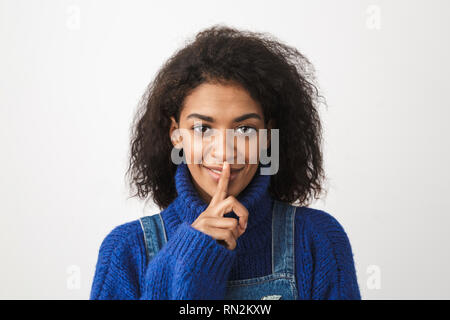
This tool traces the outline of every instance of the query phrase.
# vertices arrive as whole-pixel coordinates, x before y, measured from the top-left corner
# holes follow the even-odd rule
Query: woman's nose
[[[229,136],[227,137],[226,129],[223,130],[217,130],[217,134],[213,138],[211,149],[211,154],[216,163],[221,164],[226,160],[229,164],[234,163],[236,145],[235,147],[235,139],[232,133],[232,129],[229,133]]]

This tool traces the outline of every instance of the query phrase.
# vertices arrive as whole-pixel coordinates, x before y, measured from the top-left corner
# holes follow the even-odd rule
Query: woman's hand
[[[236,240],[245,232],[248,219],[248,210],[233,196],[227,196],[230,173],[230,166],[225,160],[224,162],[221,175],[214,195],[205,211],[200,214],[191,226],[196,229],[210,236],[230,250],[234,250],[236,246]],[[234,211],[239,218],[239,222],[236,218],[223,217],[226,213]]]

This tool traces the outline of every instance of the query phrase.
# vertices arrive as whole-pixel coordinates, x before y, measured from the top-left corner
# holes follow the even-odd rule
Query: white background
[[[127,199],[130,194],[125,180],[131,119],[145,88],[165,60],[200,30],[217,23],[254,31],[267,32],[304,53],[316,67],[319,84],[328,104],[321,112],[325,130],[325,162],[329,183],[328,197],[310,206],[328,211],[343,225],[351,241],[363,299],[450,299],[449,172],[449,75],[450,1],[365,1],[260,1],[36,1],[0,0],[0,198],[0,299],[88,299],[100,243],[115,226],[156,212],[156,207],[135,199]]]

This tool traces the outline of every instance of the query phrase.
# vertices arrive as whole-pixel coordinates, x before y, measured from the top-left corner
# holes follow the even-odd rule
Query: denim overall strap
[[[160,214],[159,213],[150,216],[146,216],[139,218],[144,235],[144,237],[146,248],[146,252],[148,261],[150,261],[157,253],[167,241],[167,237],[166,232],[164,227],[164,223]]]
[[[225,300],[275,300],[279,299],[284,300],[298,300],[298,292],[295,273],[294,242],[294,226],[296,207],[284,202],[279,201],[274,199],[272,214],[272,273],[267,275],[248,279],[234,280],[227,281]]]
[[[272,273],[294,275],[295,271],[294,235],[295,215],[296,207],[291,205],[288,203],[274,200],[274,206],[272,224]]]

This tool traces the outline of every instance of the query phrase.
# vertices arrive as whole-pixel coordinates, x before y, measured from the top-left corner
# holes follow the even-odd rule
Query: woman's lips
[[[202,166],[214,180],[216,182],[218,182],[220,178],[221,172],[220,173],[212,170],[213,169],[207,168],[209,167]],[[242,171],[243,168],[238,169],[240,170],[235,170],[231,171],[230,178],[230,182],[234,180],[238,174]]]

